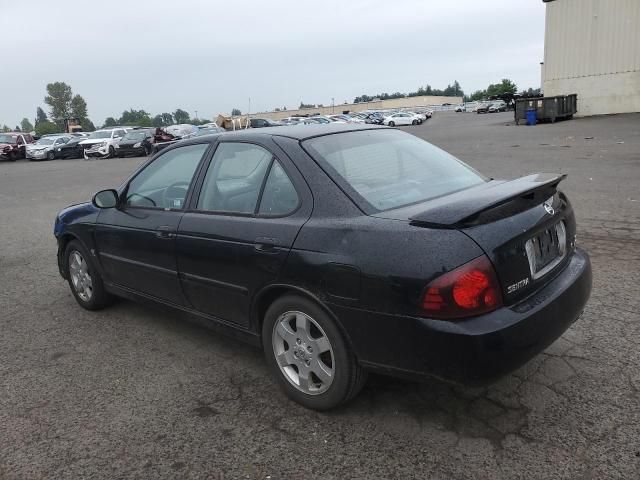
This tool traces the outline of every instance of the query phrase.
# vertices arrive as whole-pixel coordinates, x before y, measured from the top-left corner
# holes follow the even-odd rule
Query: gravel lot
[[[488,115],[436,113],[432,120],[408,130],[452,152],[489,176],[514,177],[535,171],[562,171],[570,175],[562,185],[572,200],[578,216],[578,242],[592,254],[595,287],[585,314],[560,340],[527,365],[489,388],[471,389],[434,382],[418,384],[374,376],[357,399],[342,409],[322,414],[308,411],[287,400],[269,377],[260,351],[174,318],[167,313],[124,301],[103,312],[91,313],[80,309],[56,269],[52,225],[56,212],[68,204],[86,200],[96,190],[117,185],[142,159],[0,163],[0,277],[0,479],[74,478],[172,478],[225,479],[248,478],[368,478],[543,479],[550,478],[640,478],[640,144],[640,115],[591,118],[531,127],[513,125],[511,114]]]

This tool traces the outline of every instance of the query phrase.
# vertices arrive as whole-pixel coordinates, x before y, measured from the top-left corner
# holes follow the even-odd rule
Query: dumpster
[[[556,119],[563,118],[572,118],[577,111],[577,94],[561,96],[517,99],[514,112],[515,121],[518,126],[521,120],[527,120],[527,110],[531,108],[536,110],[537,121],[549,121],[553,123]]]
[[[534,126],[536,125],[537,121],[537,109],[534,107],[528,107],[526,111],[526,115],[527,125]]]

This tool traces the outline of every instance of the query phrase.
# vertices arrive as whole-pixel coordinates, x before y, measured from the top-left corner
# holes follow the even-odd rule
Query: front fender
[[[84,203],[65,208],[57,215],[54,224],[53,232],[58,244],[57,261],[61,276],[66,279],[66,270],[64,266],[64,252],[69,241],[76,239],[89,251],[93,251],[92,231],[100,210],[91,203]]]

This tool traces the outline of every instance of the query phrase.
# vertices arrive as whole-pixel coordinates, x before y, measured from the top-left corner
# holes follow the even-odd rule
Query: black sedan
[[[116,147],[116,155],[121,158],[127,156],[146,156],[151,153],[154,139],[154,129],[138,129],[127,132]]]
[[[157,304],[263,348],[268,365],[284,391],[294,400],[314,410],[333,408],[357,394],[370,371],[415,378],[427,376],[467,383],[484,383],[518,367],[556,340],[580,316],[591,292],[591,269],[588,255],[575,244],[575,216],[567,196],[556,189],[564,177],[556,174],[536,174],[509,181],[488,179],[445,152],[405,132],[385,127],[331,124],[243,130],[181,141],[144,163],[120,188],[98,192],[91,202],[66,208],[55,219],[59,269],[80,306],[90,310],[102,309],[115,295]]]
[[[72,158],[83,158],[83,147],[79,143],[84,140],[86,140],[86,137],[78,136],[73,136],[67,143],[60,145],[55,148],[54,153],[55,158],[65,159]]]

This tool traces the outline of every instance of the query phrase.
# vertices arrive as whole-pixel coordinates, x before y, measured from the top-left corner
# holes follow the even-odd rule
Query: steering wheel
[[[189,182],[185,181],[179,181],[173,183],[165,189],[162,195],[162,203],[165,208],[182,208],[185,200],[189,185]]]
[[[129,205],[133,205],[132,201],[132,198],[137,197],[141,198],[143,200],[148,201],[151,205],[151,206],[155,207],[156,205],[155,201],[151,198],[137,193],[133,193],[127,196],[127,204]],[[141,206],[137,203],[135,203],[136,206]]]

